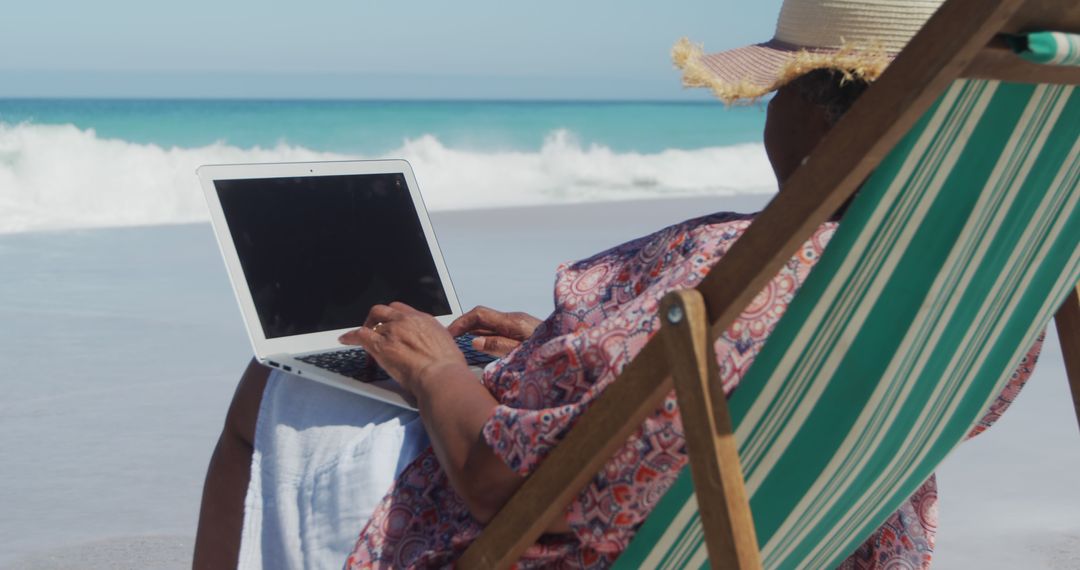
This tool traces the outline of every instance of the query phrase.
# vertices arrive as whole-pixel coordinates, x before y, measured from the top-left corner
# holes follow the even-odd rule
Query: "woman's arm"
[[[524,481],[499,458],[483,439],[482,428],[498,403],[469,369],[450,332],[431,316],[400,303],[374,307],[365,326],[341,336],[342,343],[362,346],[392,376],[414,395],[436,454],[452,485],[463,499],[475,519],[485,524],[497,513]],[[570,530],[565,520],[560,519],[547,532],[566,532]]]
[[[413,384],[412,391],[418,402],[421,416],[432,442],[435,451],[453,486],[465,500],[473,517],[486,525],[525,480],[511,470],[491,449],[484,440],[481,433],[484,424],[491,415],[497,402],[462,361],[432,367]]]

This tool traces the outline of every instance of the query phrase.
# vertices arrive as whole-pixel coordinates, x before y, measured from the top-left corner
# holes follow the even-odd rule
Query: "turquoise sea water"
[[[760,143],[765,114],[762,106],[727,108],[716,102],[345,101],[333,100],[152,100],[0,99],[0,233],[45,229],[186,222],[206,219],[205,206],[193,171],[201,164],[390,158],[405,158],[413,165],[430,209],[464,209],[695,195],[771,192],[775,186]]]
[[[632,151],[650,153],[670,149],[693,149],[759,141],[765,113],[760,106],[729,108],[714,102],[673,103],[609,102],[312,101],[224,100],[93,100],[19,99],[0,101],[0,123],[71,124],[84,129],[94,129],[100,137],[164,146],[197,147],[220,141],[239,147],[272,146],[280,142],[322,151],[380,153],[399,147],[403,140],[432,134],[449,147],[477,150],[536,150],[553,130],[564,129],[575,134],[584,144],[600,144],[619,152]]]

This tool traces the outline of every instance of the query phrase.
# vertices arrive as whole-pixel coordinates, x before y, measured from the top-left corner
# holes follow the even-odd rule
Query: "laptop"
[[[415,402],[401,386],[374,365],[361,348],[342,346],[338,336],[363,324],[372,306],[399,301],[435,316],[445,326],[454,320],[462,311],[410,165],[403,160],[211,165],[198,168],[214,232],[257,359],[266,366],[409,409],[415,409]],[[471,368],[477,373],[494,358],[472,349],[470,336],[457,339]]]

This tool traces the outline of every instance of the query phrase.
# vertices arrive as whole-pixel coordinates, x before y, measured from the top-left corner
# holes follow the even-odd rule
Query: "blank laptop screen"
[[[400,301],[435,316],[450,314],[451,309],[403,175],[393,173],[265,179],[215,180],[215,187],[266,338],[270,339],[361,326],[372,305]]]

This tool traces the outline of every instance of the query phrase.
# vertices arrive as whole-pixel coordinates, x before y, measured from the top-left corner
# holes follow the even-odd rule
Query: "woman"
[[[432,443],[403,469],[390,490],[364,519],[364,526],[347,562],[352,567],[439,567],[451,565],[587,407],[658,329],[657,306],[667,291],[695,286],[750,224],[751,215],[715,214],[672,226],[558,270],[555,312],[545,320],[477,307],[444,329],[431,317],[400,303],[374,307],[364,326],[343,336],[342,343],[362,346],[417,399],[421,422]],[[774,42],[729,53],[707,59],[682,43],[675,55],[691,84],[711,87],[723,99],[755,97],[776,89],[768,109],[764,143],[780,187],[862,91],[939,3],[914,0],[867,4],[855,19],[838,12],[856,4],[787,0]],[[605,567],[617,557],[686,461],[681,422],[671,394],[521,560],[521,566]],[[208,475],[196,553],[196,566],[228,566],[236,560],[236,542],[243,519],[242,502],[257,415],[263,433],[269,391],[286,380],[277,377],[267,385],[266,372],[253,365],[242,379]],[[721,382],[728,393],[735,387],[831,237],[837,223],[829,222],[818,230],[716,344]],[[932,478],[843,564],[851,568],[893,564],[928,565],[933,548],[935,488]],[[486,370],[481,384],[468,370],[451,337],[467,332],[480,335],[479,348],[504,357]],[[866,37],[873,40],[886,27],[897,45],[853,55],[850,49],[808,36],[824,29],[837,38],[857,39],[866,21],[877,21]],[[1038,343],[1018,370],[993,412],[998,415],[1029,375],[1039,348]],[[396,415],[379,423],[403,426],[405,445],[419,441],[416,418]],[[406,449],[380,468],[387,473],[414,454]],[[806,12],[822,16],[811,31],[797,25]],[[242,563],[275,562],[245,554]],[[268,538],[252,536],[246,523],[244,541]],[[296,557],[284,565],[312,564]],[[880,8],[878,21],[866,15]],[[747,62],[759,66],[747,76]],[[794,43],[814,50],[792,49]]]

